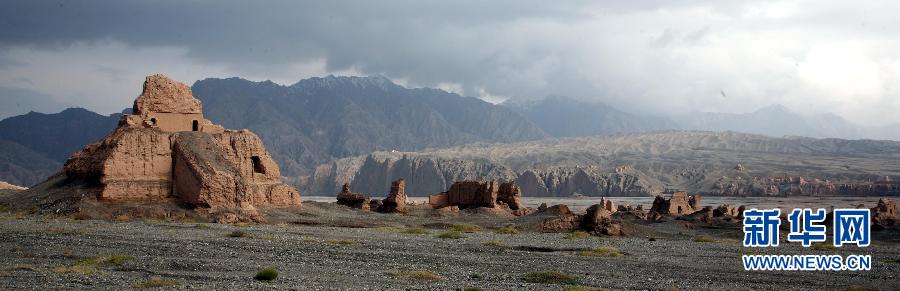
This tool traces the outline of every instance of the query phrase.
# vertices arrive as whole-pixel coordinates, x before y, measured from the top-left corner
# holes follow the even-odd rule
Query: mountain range
[[[491,104],[480,99],[429,88],[405,88],[384,77],[328,77],[308,78],[287,86],[268,81],[258,82],[237,78],[199,80],[192,87],[193,93],[203,102],[206,118],[227,128],[248,128],[260,136],[274,156],[286,178],[297,184],[306,184],[332,162],[343,158],[361,156],[377,151],[398,152],[426,151],[469,144],[511,143],[556,138],[591,136],[666,130],[736,131],[777,136],[794,136],[899,139],[900,126],[877,128],[859,126],[834,115],[806,116],[792,112],[781,106],[772,106],[744,114],[714,113],[695,113],[667,116],[649,116],[630,113],[602,103],[555,97],[526,101],[509,101],[499,104]],[[122,114],[102,115],[83,109],[73,108],[51,114],[33,112],[0,120],[0,180],[22,185],[31,185],[52,174],[71,153],[109,133]]]

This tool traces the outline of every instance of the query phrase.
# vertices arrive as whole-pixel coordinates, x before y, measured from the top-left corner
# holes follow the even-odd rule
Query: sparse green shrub
[[[605,257],[618,257],[623,255],[618,249],[611,247],[600,247],[595,249],[587,251],[580,251],[575,254],[582,256]]]
[[[249,235],[249,234],[243,231],[239,230],[235,230],[226,235],[229,237],[237,238],[244,237],[248,237]]]
[[[278,276],[279,275],[277,270],[273,268],[269,267],[268,268],[264,268],[258,271],[254,277],[255,280],[262,281],[270,281],[275,280]]]
[[[455,224],[449,229],[452,231],[462,232],[469,233],[479,232],[481,229],[481,227],[477,225],[471,224]]]
[[[457,231],[452,231],[452,230],[440,234],[436,236],[436,238],[445,239],[459,239],[464,238],[464,236],[461,232]]]
[[[500,234],[507,234],[512,235],[519,234],[519,230],[511,226],[505,226],[495,230],[495,233]]]
[[[583,239],[591,237],[591,234],[587,232],[579,230],[572,232],[568,234],[563,238],[571,240],[578,239]]]
[[[335,240],[328,240],[325,242],[331,244],[346,245],[353,244],[354,242],[354,241],[346,239],[337,239]]]
[[[132,288],[150,288],[169,287],[178,285],[177,281],[173,279],[157,278],[153,278],[146,281],[141,282],[131,285]]]
[[[136,258],[132,256],[115,255],[113,256],[98,256],[82,259],[77,261],[71,265],[67,266],[62,266],[51,269],[51,271],[58,273],[78,273],[84,275],[88,275],[96,273],[100,270],[101,267],[120,266],[128,261]]]
[[[466,291],[483,291],[484,289],[476,287],[469,287],[464,289]]]
[[[419,235],[428,234],[429,232],[428,230],[421,228],[408,227],[401,230],[400,233],[407,234],[414,234]]]
[[[569,284],[577,284],[579,280],[577,276],[561,272],[555,271],[548,271],[544,272],[532,272],[525,275],[522,280],[527,283],[552,284],[562,284],[560,285]]]
[[[717,240],[707,236],[699,236],[694,239],[694,242],[707,243],[713,243],[718,242]]]
[[[470,275],[470,278],[473,279],[482,279],[485,277],[482,274],[478,273],[474,273]]]

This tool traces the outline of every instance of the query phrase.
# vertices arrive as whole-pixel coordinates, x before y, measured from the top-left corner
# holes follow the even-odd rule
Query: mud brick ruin
[[[198,207],[217,208],[287,207],[300,206],[300,194],[295,188],[282,183],[278,166],[257,136],[248,130],[228,130],[204,118],[201,102],[193,96],[190,87],[161,75],[147,76],[143,86],[143,92],[134,102],[133,113],[123,116],[114,132],[96,143],[87,146],[67,160],[63,170],[69,180],[83,180],[99,186],[98,201],[131,201],[158,202],[175,200]]]

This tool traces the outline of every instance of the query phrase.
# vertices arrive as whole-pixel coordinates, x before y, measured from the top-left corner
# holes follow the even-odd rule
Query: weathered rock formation
[[[382,202],[378,209],[379,212],[403,212],[405,209],[405,207],[409,202],[407,195],[405,193],[405,183],[402,178],[392,183],[391,190],[387,196]]]
[[[624,235],[620,224],[613,221],[613,217],[614,211],[609,210],[608,207],[601,204],[595,204],[588,208],[580,223],[580,228],[586,231],[609,235]]]
[[[10,184],[6,182],[2,181],[0,181],[0,190],[9,190],[18,191],[27,190],[28,188]]]
[[[405,184],[402,178],[392,183],[391,191],[384,200],[373,199],[368,195],[361,193],[352,192],[349,184],[345,183],[342,187],[342,191],[337,194],[337,203],[343,205],[359,209],[370,210],[384,213],[397,212],[404,212],[407,206],[410,202],[405,192]]]
[[[618,209],[615,204],[615,203],[605,197],[602,197],[600,201],[599,205],[604,209],[612,213],[613,213],[619,210]]]
[[[556,233],[563,232],[569,232],[578,229],[582,219],[582,215],[578,215],[574,213],[564,204],[550,206],[531,215],[537,217],[539,220],[534,225],[534,229],[541,232],[552,232]]]
[[[674,216],[687,215],[693,213],[702,209],[701,202],[701,197],[698,195],[690,196],[685,192],[674,192],[669,199],[657,195],[649,212],[649,218],[656,219],[665,215],[670,215]]]
[[[506,183],[502,183],[498,192],[497,200],[499,203],[506,204],[510,209],[515,210],[522,208],[521,199],[522,194],[519,186],[514,182],[508,182]]]
[[[522,208],[521,199],[521,192],[518,186],[513,182],[507,182],[501,184],[494,180],[488,181],[457,181],[445,192],[429,196],[429,203],[435,208],[440,208],[450,206],[456,206],[462,209],[469,208],[484,207],[493,208],[499,205],[505,206],[513,210],[517,210]]]
[[[348,183],[345,183],[342,187],[342,191],[337,194],[336,196],[338,204],[360,209],[369,209],[371,198],[367,195],[359,193],[352,192]]]
[[[894,227],[898,225],[898,220],[900,220],[900,213],[898,213],[896,203],[890,199],[880,198],[876,207],[872,208],[872,220],[874,224],[877,229],[881,229]]]
[[[300,205],[300,194],[296,189],[281,182],[279,168],[256,135],[246,130],[235,131],[227,130],[203,118],[201,102],[192,96],[189,87],[159,74],[146,77],[143,93],[134,102],[133,114],[123,116],[118,127],[112,134],[74,154],[66,162],[63,170],[68,179],[87,181],[99,185],[98,200],[105,201],[157,202],[175,200],[198,207],[215,209],[219,208],[288,207]]]

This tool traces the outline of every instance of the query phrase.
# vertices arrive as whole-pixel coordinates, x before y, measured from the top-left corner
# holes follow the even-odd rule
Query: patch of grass
[[[199,223],[194,225],[194,228],[201,229],[209,229],[210,227],[210,226],[206,224]]]
[[[127,222],[131,220],[131,218],[129,215],[125,214],[119,214],[114,217],[114,220],[118,222]]]
[[[149,288],[170,287],[178,285],[177,281],[173,279],[157,278],[153,278],[148,280],[131,285],[132,288],[139,288],[137,289]]]
[[[835,249],[834,245],[831,243],[820,242],[812,244],[811,248],[815,250],[822,251],[830,251]]]
[[[440,234],[436,236],[436,238],[445,239],[459,239],[464,238],[464,236],[461,232],[457,231],[452,231],[452,230]]]
[[[484,289],[476,287],[469,287],[464,289],[466,291],[483,291]]]
[[[248,237],[249,235],[249,234],[243,231],[239,230],[235,230],[226,235],[229,237],[237,238],[244,237]]]
[[[470,233],[478,232],[481,231],[481,227],[477,225],[471,224],[455,224],[450,227],[451,232],[452,231]]]
[[[493,240],[482,243],[486,246],[496,247],[503,248],[507,247],[507,246],[503,241],[499,240]]]
[[[519,230],[511,226],[505,226],[495,230],[495,233],[498,234],[507,234],[512,235],[519,234]]]
[[[568,286],[563,288],[562,287],[561,291],[605,291],[609,289],[584,286]]]
[[[580,251],[575,254],[581,256],[604,257],[618,257],[623,255],[618,249],[611,247],[600,247],[595,249],[587,251]]]
[[[421,228],[410,227],[400,230],[400,233],[406,234],[410,234],[421,235],[428,234],[429,232],[428,230]]]
[[[254,277],[255,280],[264,281],[270,281],[275,280],[278,276],[279,275],[277,270],[273,268],[269,267],[270,268],[264,268],[258,271]]]
[[[51,271],[58,273],[78,273],[84,275],[90,275],[99,272],[101,267],[120,266],[128,261],[136,258],[132,256],[115,255],[113,256],[99,256],[91,257],[79,260],[68,266],[62,266],[51,269]]]
[[[474,273],[469,276],[472,279],[482,279],[485,277],[482,274],[478,273]]]
[[[699,237],[695,237],[694,242],[707,243],[713,243],[718,242],[717,240],[707,236],[697,236]]]
[[[577,284],[579,280],[577,276],[566,273],[555,271],[547,271],[545,272],[532,272],[527,274],[523,276],[522,280],[527,283],[550,284],[570,285]]]
[[[844,291],[874,291],[877,289],[867,287],[859,286],[852,286],[842,289]]]
[[[328,240],[324,242],[331,244],[344,245],[349,245],[354,243],[354,241],[347,239],[341,239],[337,240]]]
[[[591,237],[591,234],[587,232],[578,230],[570,233],[565,236],[564,239],[574,240],[575,239],[585,239]]]
[[[416,280],[421,281],[441,281],[445,278],[441,276],[430,271],[402,271],[400,272],[392,273],[393,277],[403,278],[407,278]]]
[[[888,263],[896,264],[900,264],[900,258],[889,258],[885,259],[879,260],[879,262]]]

